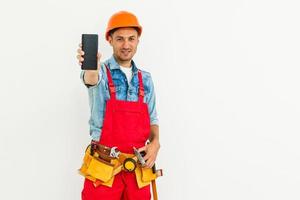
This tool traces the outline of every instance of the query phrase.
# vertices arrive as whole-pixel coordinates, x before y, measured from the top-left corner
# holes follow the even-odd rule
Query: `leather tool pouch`
[[[146,168],[142,168],[142,181],[145,182],[149,182],[157,178],[156,174],[154,173],[153,173],[152,169]]]
[[[79,173],[91,180],[94,181],[97,179],[103,182],[107,182],[112,179],[113,175],[114,165],[107,161],[100,158],[98,153],[93,153],[93,157],[91,154],[91,149],[90,145],[89,145],[85,153],[85,154],[81,168],[79,169]]]
[[[160,176],[162,176],[162,170],[158,170],[154,173],[153,174],[153,170],[148,168],[137,167],[135,170],[136,177],[137,181],[138,187],[141,188],[148,185],[154,180]]]

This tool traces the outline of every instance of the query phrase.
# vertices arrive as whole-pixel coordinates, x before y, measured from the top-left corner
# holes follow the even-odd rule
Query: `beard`
[[[117,55],[118,59],[123,62],[124,61],[129,61],[133,58],[134,52],[133,50],[120,50]]]

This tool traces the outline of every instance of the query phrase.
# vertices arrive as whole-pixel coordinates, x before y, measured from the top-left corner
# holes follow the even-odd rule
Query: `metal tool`
[[[110,151],[110,156],[116,158],[118,158],[120,153],[121,152],[117,150],[117,147],[112,147]]]
[[[135,156],[137,157],[139,161],[142,166],[145,166],[146,163],[145,158],[144,160],[142,153],[143,155],[142,151],[141,153],[134,147],[133,146]]]

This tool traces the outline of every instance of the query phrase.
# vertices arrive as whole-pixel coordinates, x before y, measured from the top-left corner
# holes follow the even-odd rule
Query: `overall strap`
[[[112,99],[116,99],[116,89],[113,83],[112,77],[109,69],[107,65],[104,63],[104,66],[105,64],[107,74],[108,82],[110,97]]]
[[[112,99],[116,99],[116,89],[113,83],[112,77],[109,69],[107,65],[104,62],[104,66],[105,64],[107,74],[108,82],[109,89],[110,95]],[[143,102],[144,94],[144,87],[142,78],[142,74],[140,70],[138,70],[139,89],[138,94],[138,100],[139,102]]]
[[[140,70],[138,70],[138,74],[139,86],[138,97],[139,95],[138,99],[139,97],[138,101],[140,102],[143,102],[144,94],[144,87],[142,78],[142,74]]]

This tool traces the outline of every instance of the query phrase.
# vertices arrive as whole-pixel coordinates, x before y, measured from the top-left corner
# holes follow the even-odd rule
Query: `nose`
[[[129,42],[128,40],[125,40],[123,44],[123,48],[128,49],[130,47]]]

